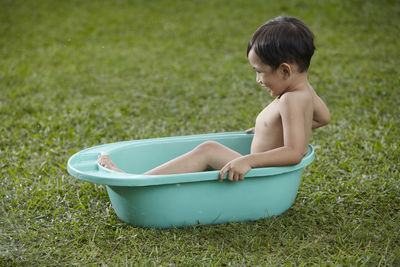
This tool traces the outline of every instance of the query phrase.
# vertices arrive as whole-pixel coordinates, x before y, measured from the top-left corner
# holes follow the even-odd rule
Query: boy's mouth
[[[260,83],[261,86],[267,89],[267,90],[271,95],[273,93],[271,89],[265,85]]]

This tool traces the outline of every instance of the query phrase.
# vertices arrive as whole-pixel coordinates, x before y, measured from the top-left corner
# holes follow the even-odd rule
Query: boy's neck
[[[278,98],[279,98],[286,92],[291,92],[299,90],[302,90],[309,87],[310,86],[308,80],[307,75],[307,71],[299,73],[299,72],[292,73],[287,88],[284,93],[279,96]]]

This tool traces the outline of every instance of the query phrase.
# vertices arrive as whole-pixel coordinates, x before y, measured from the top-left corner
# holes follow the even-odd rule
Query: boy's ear
[[[282,78],[286,80],[287,79],[291,76],[292,72],[292,70],[290,64],[286,63],[282,63],[279,67],[280,73]]]

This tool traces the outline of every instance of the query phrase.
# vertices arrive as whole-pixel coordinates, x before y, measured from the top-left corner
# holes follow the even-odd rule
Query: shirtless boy
[[[209,168],[221,170],[219,178],[221,182],[226,172],[228,181],[236,181],[243,180],[246,173],[252,168],[272,166],[280,166],[291,165],[299,163],[307,152],[310,137],[312,129],[328,124],[330,120],[330,114],[326,106],[308,82],[307,73],[311,58],[314,52],[313,34],[306,25],[296,18],[280,16],[269,21],[260,27],[254,34],[249,42],[247,52],[249,62],[256,72],[256,79],[270,94],[275,99],[257,116],[255,127],[246,131],[255,132],[251,146],[251,153],[247,155],[242,155],[216,142],[210,141],[201,144],[191,151],[145,173],[150,175],[173,174],[204,171]],[[99,156],[99,162],[102,166],[117,171],[121,171],[113,163],[108,155]]]

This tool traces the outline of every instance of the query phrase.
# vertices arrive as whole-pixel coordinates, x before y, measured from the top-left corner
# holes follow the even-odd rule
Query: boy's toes
[[[98,157],[98,161],[101,166],[106,167],[109,157],[108,155],[99,155]]]

